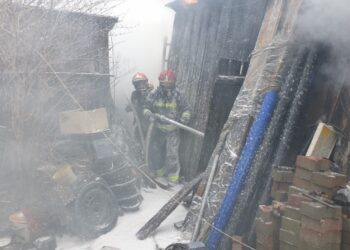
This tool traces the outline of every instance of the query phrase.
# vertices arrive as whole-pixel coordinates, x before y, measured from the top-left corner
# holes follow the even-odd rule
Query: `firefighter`
[[[147,119],[146,120],[143,114],[143,108],[144,108],[147,97],[153,89],[153,85],[150,84],[148,79],[146,75],[143,73],[138,72],[134,75],[132,79],[132,83],[135,89],[132,93],[131,98],[131,105],[128,105],[126,109],[127,112],[132,112],[134,109],[134,115],[138,117],[134,117],[134,125],[142,127],[141,128],[141,130],[143,134],[142,136],[139,135],[139,130],[136,126],[135,131],[135,138],[139,141],[141,141],[141,137],[143,137],[146,135],[148,128],[149,123]]]
[[[149,162],[148,164],[151,171],[158,180],[165,181],[172,186],[177,184],[179,180],[180,169],[179,154],[178,150],[180,142],[179,129],[175,126],[155,119],[155,128],[152,135],[149,151]],[[159,114],[187,125],[189,123],[191,115],[187,102],[175,87],[176,79],[175,73],[170,69],[162,72],[159,76],[159,87],[151,94],[147,100],[144,112],[145,118],[154,119],[154,114]]]

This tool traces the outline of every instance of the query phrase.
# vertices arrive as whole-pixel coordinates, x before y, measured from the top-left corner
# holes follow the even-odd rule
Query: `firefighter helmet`
[[[148,81],[148,80],[147,76],[143,73],[138,72],[138,73],[135,74],[132,79],[132,83],[143,82],[147,83]]]
[[[161,85],[175,85],[176,79],[176,75],[174,71],[170,69],[169,69],[161,72],[159,76],[159,81]]]

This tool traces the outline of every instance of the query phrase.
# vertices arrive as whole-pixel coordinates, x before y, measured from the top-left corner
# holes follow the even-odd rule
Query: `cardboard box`
[[[105,108],[98,109],[87,111],[68,111],[60,113],[59,118],[60,128],[62,135],[76,135],[91,134],[103,132],[108,130],[109,128],[108,120],[107,116],[107,112]]]

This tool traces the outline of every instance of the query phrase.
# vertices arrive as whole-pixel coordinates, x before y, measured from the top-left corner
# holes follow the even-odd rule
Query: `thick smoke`
[[[307,0],[305,4],[300,20],[299,27],[299,31],[302,37],[313,44],[320,43],[330,48],[329,50],[331,59],[329,63],[324,67],[325,73],[341,83],[350,78],[350,73],[349,69],[350,63],[350,35],[349,31],[350,17],[350,2],[347,0],[335,0],[331,1],[327,0]]]

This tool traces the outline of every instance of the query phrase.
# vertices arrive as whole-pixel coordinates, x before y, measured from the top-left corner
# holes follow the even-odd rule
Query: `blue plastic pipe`
[[[229,221],[244,183],[253,161],[256,153],[262,141],[265,132],[267,128],[278,100],[278,92],[274,90],[266,94],[260,110],[250,130],[248,137],[241,154],[240,158],[237,163],[236,167],[229,186],[222,203],[215,218],[214,225],[209,235],[207,243],[209,250],[217,250],[222,236],[222,232],[224,231],[226,226]]]

